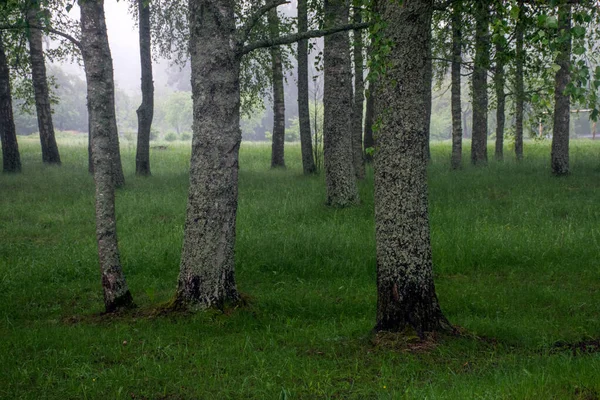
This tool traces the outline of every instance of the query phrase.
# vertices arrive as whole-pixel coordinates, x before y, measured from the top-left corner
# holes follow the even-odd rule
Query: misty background
[[[115,96],[119,137],[134,142],[137,134],[137,121],[136,110],[141,102],[139,40],[136,24],[126,1],[109,0],[105,4],[107,29],[112,54],[116,87]],[[155,92],[155,107],[152,140],[191,140],[192,106],[189,65],[182,68],[166,60],[154,60],[153,65]],[[53,116],[58,135],[62,134],[87,136],[86,84],[83,68],[75,63],[47,63],[48,74],[53,80],[53,96],[56,102],[53,106]],[[449,78],[433,87],[431,130],[431,140],[445,140],[451,138],[451,119]],[[242,117],[241,126],[243,140],[261,141],[270,140],[273,120],[270,99],[267,95],[262,103]],[[323,75],[315,63],[323,47],[323,40],[312,40],[313,46],[309,60],[311,125],[313,132],[322,130],[322,107]],[[296,73],[297,65],[295,58],[291,57],[285,72],[286,141],[299,141]],[[24,100],[14,99],[15,121],[18,135],[34,134],[38,131],[35,109],[24,107]],[[463,77],[463,126],[465,137],[470,138],[471,110],[469,95],[469,77]],[[572,119],[573,135],[589,135],[591,131],[588,115],[574,114]],[[278,8],[284,16],[296,17],[296,1]],[[536,136],[539,126],[534,120],[526,129],[526,136]],[[489,132],[493,134],[495,127],[495,112],[491,108],[489,118]],[[70,11],[74,19],[78,19],[78,10],[76,6]],[[511,114],[507,120],[507,135],[511,133]],[[290,54],[296,54],[294,45]]]

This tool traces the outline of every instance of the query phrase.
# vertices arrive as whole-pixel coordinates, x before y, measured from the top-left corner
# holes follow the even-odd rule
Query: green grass
[[[302,177],[298,145],[287,146],[287,171],[269,170],[269,145],[242,145],[237,250],[237,277],[240,290],[251,298],[251,305],[226,315],[217,312],[152,317],[151,310],[173,297],[177,278],[187,194],[189,146],[169,143],[169,150],[152,152],[153,176],[147,180],[133,176],[134,147],[122,146],[128,185],[117,194],[119,235],[124,269],[139,311],[116,318],[96,318],[103,308],[94,236],[93,182],[86,172],[86,142],[60,141],[64,165],[59,168],[43,167],[37,141],[21,139],[23,175],[0,175],[0,398],[5,399],[212,399],[597,399],[600,394],[600,354],[556,348],[556,341],[571,343],[600,338],[600,143],[574,141],[571,156],[573,175],[558,179],[549,174],[549,143],[526,144],[526,161],[520,166],[510,159],[478,169],[467,166],[460,172],[449,171],[449,144],[434,144],[430,180],[432,240],[438,296],[448,319],[468,333],[462,337],[444,337],[420,350],[400,343],[374,344],[371,335],[376,303],[372,171],[360,186],[362,206],[337,211],[325,207],[324,177]]]

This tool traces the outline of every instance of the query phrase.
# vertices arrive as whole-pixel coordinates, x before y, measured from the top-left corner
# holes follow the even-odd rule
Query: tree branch
[[[30,25],[0,25],[0,30],[20,30],[29,28],[36,29],[44,31],[55,34],[64,38],[68,40],[74,44],[81,50],[81,42],[70,35],[50,27],[41,27],[43,26],[28,24]]]
[[[261,18],[268,12],[272,9],[285,4],[289,4],[291,1],[283,0],[271,0],[266,4],[259,8],[250,16],[248,20],[241,29],[241,36],[239,42],[241,47],[247,41],[251,31]]]
[[[272,39],[267,39],[248,44],[241,49],[241,55],[244,55],[261,48],[266,48],[276,46],[291,44],[301,40],[320,37],[351,30],[365,29],[371,26],[372,23],[366,22],[368,23],[353,24],[349,24],[325,29],[315,30],[287,35]]]

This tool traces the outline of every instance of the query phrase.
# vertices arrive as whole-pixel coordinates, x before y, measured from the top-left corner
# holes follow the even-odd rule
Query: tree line
[[[292,50],[285,47],[297,43],[299,130],[304,174],[317,172],[308,99],[308,39],[323,37],[324,110],[323,145],[328,207],[352,207],[360,202],[357,181],[365,178],[365,162],[374,162],[377,259],[377,330],[399,331],[410,325],[418,333],[454,330],[442,312],[434,288],[428,212],[427,173],[433,84],[451,70],[452,143],[450,168],[462,168],[462,76],[470,76],[472,123],[471,163],[476,166],[487,165],[488,119],[491,91],[496,104],[495,160],[503,160],[507,104],[513,105],[515,118],[514,149],[517,161],[524,159],[523,130],[526,104],[532,115],[543,115],[550,106],[553,119],[551,166],[554,175],[569,174],[569,123],[572,102],[590,110],[590,116],[596,119],[600,69],[594,57],[598,7],[594,1],[556,0],[544,3],[531,0],[496,1],[434,0],[373,1],[363,0],[297,0],[297,18],[284,18],[276,8],[289,2],[282,0],[255,2],[227,0],[138,0],[130,2],[139,28],[142,100],[138,111],[136,175],[151,176],[150,139],[154,113],[153,54],[191,64],[193,136],[188,200],[179,278],[172,307],[182,309],[207,309],[241,301],[235,278],[235,247],[241,112],[270,87],[273,99],[272,168],[285,168],[284,137],[283,65]],[[4,23],[0,24],[0,116],[4,172],[19,172],[21,168],[11,106],[11,69],[26,37],[44,163],[61,164],[54,136],[41,38],[43,34],[65,41],[60,56],[74,54],[82,60],[86,75],[90,165],[96,188],[96,233],[102,286],[107,313],[134,306],[120,260],[115,209],[115,190],[125,184],[120,155],[116,119],[113,67],[106,29],[103,0],[78,0],[80,19],[74,22],[68,13],[75,3],[63,0],[9,0],[0,7]]]

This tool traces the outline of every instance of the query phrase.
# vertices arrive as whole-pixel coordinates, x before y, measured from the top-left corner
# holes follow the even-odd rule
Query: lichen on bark
[[[134,306],[132,297],[123,273],[117,239],[115,204],[115,188],[119,181],[115,177],[115,161],[120,160],[115,154],[116,118],[114,96],[113,66],[106,29],[103,0],[80,0],[81,24],[81,46],[87,85],[90,134],[91,138],[93,171],[95,187],[96,234],[102,285],[106,312],[113,312],[119,309]]]
[[[422,155],[426,138],[426,97],[423,91],[428,89],[426,66],[431,38],[430,31],[433,2],[429,0],[405,0],[401,5],[397,2],[380,1],[376,7],[384,22],[381,39],[393,44],[385,60],[387,68],[377,87],[375,110],[379,124],[375,162],[375,206],[377,261],[377,320],[375,329],[379,331],[401,331],[411,326],[422,337],[426,332],[448,330],[452,329],[441,311],[435,291],[433,276],[428,208],[427,161]]]
[[[241,139],[239,106],[240,102],[240,55],[237,48],[234,10],[229,0],[190,0],[190,54],[192,74],[192,89],[194,121],[190,177],[183,246],[175,305],[179,307],[198,309],[221,307],[227,303],[240,301],[235,281],[234,256],[238,187],[238,161]]]
[[[327,191],[327,204],[336,207],[345,207],[354,205],[359,203],[359,196],[353,162],[351,127],[351,120],[353,103],[352,98],[352,76],[349,51],[350,47],[348,32],[340,32],[325,37],[324,56],[324,157]],[[325,0],[325,12],[326,26],[344,25],[348,23],[349,8],[345,0]]]

